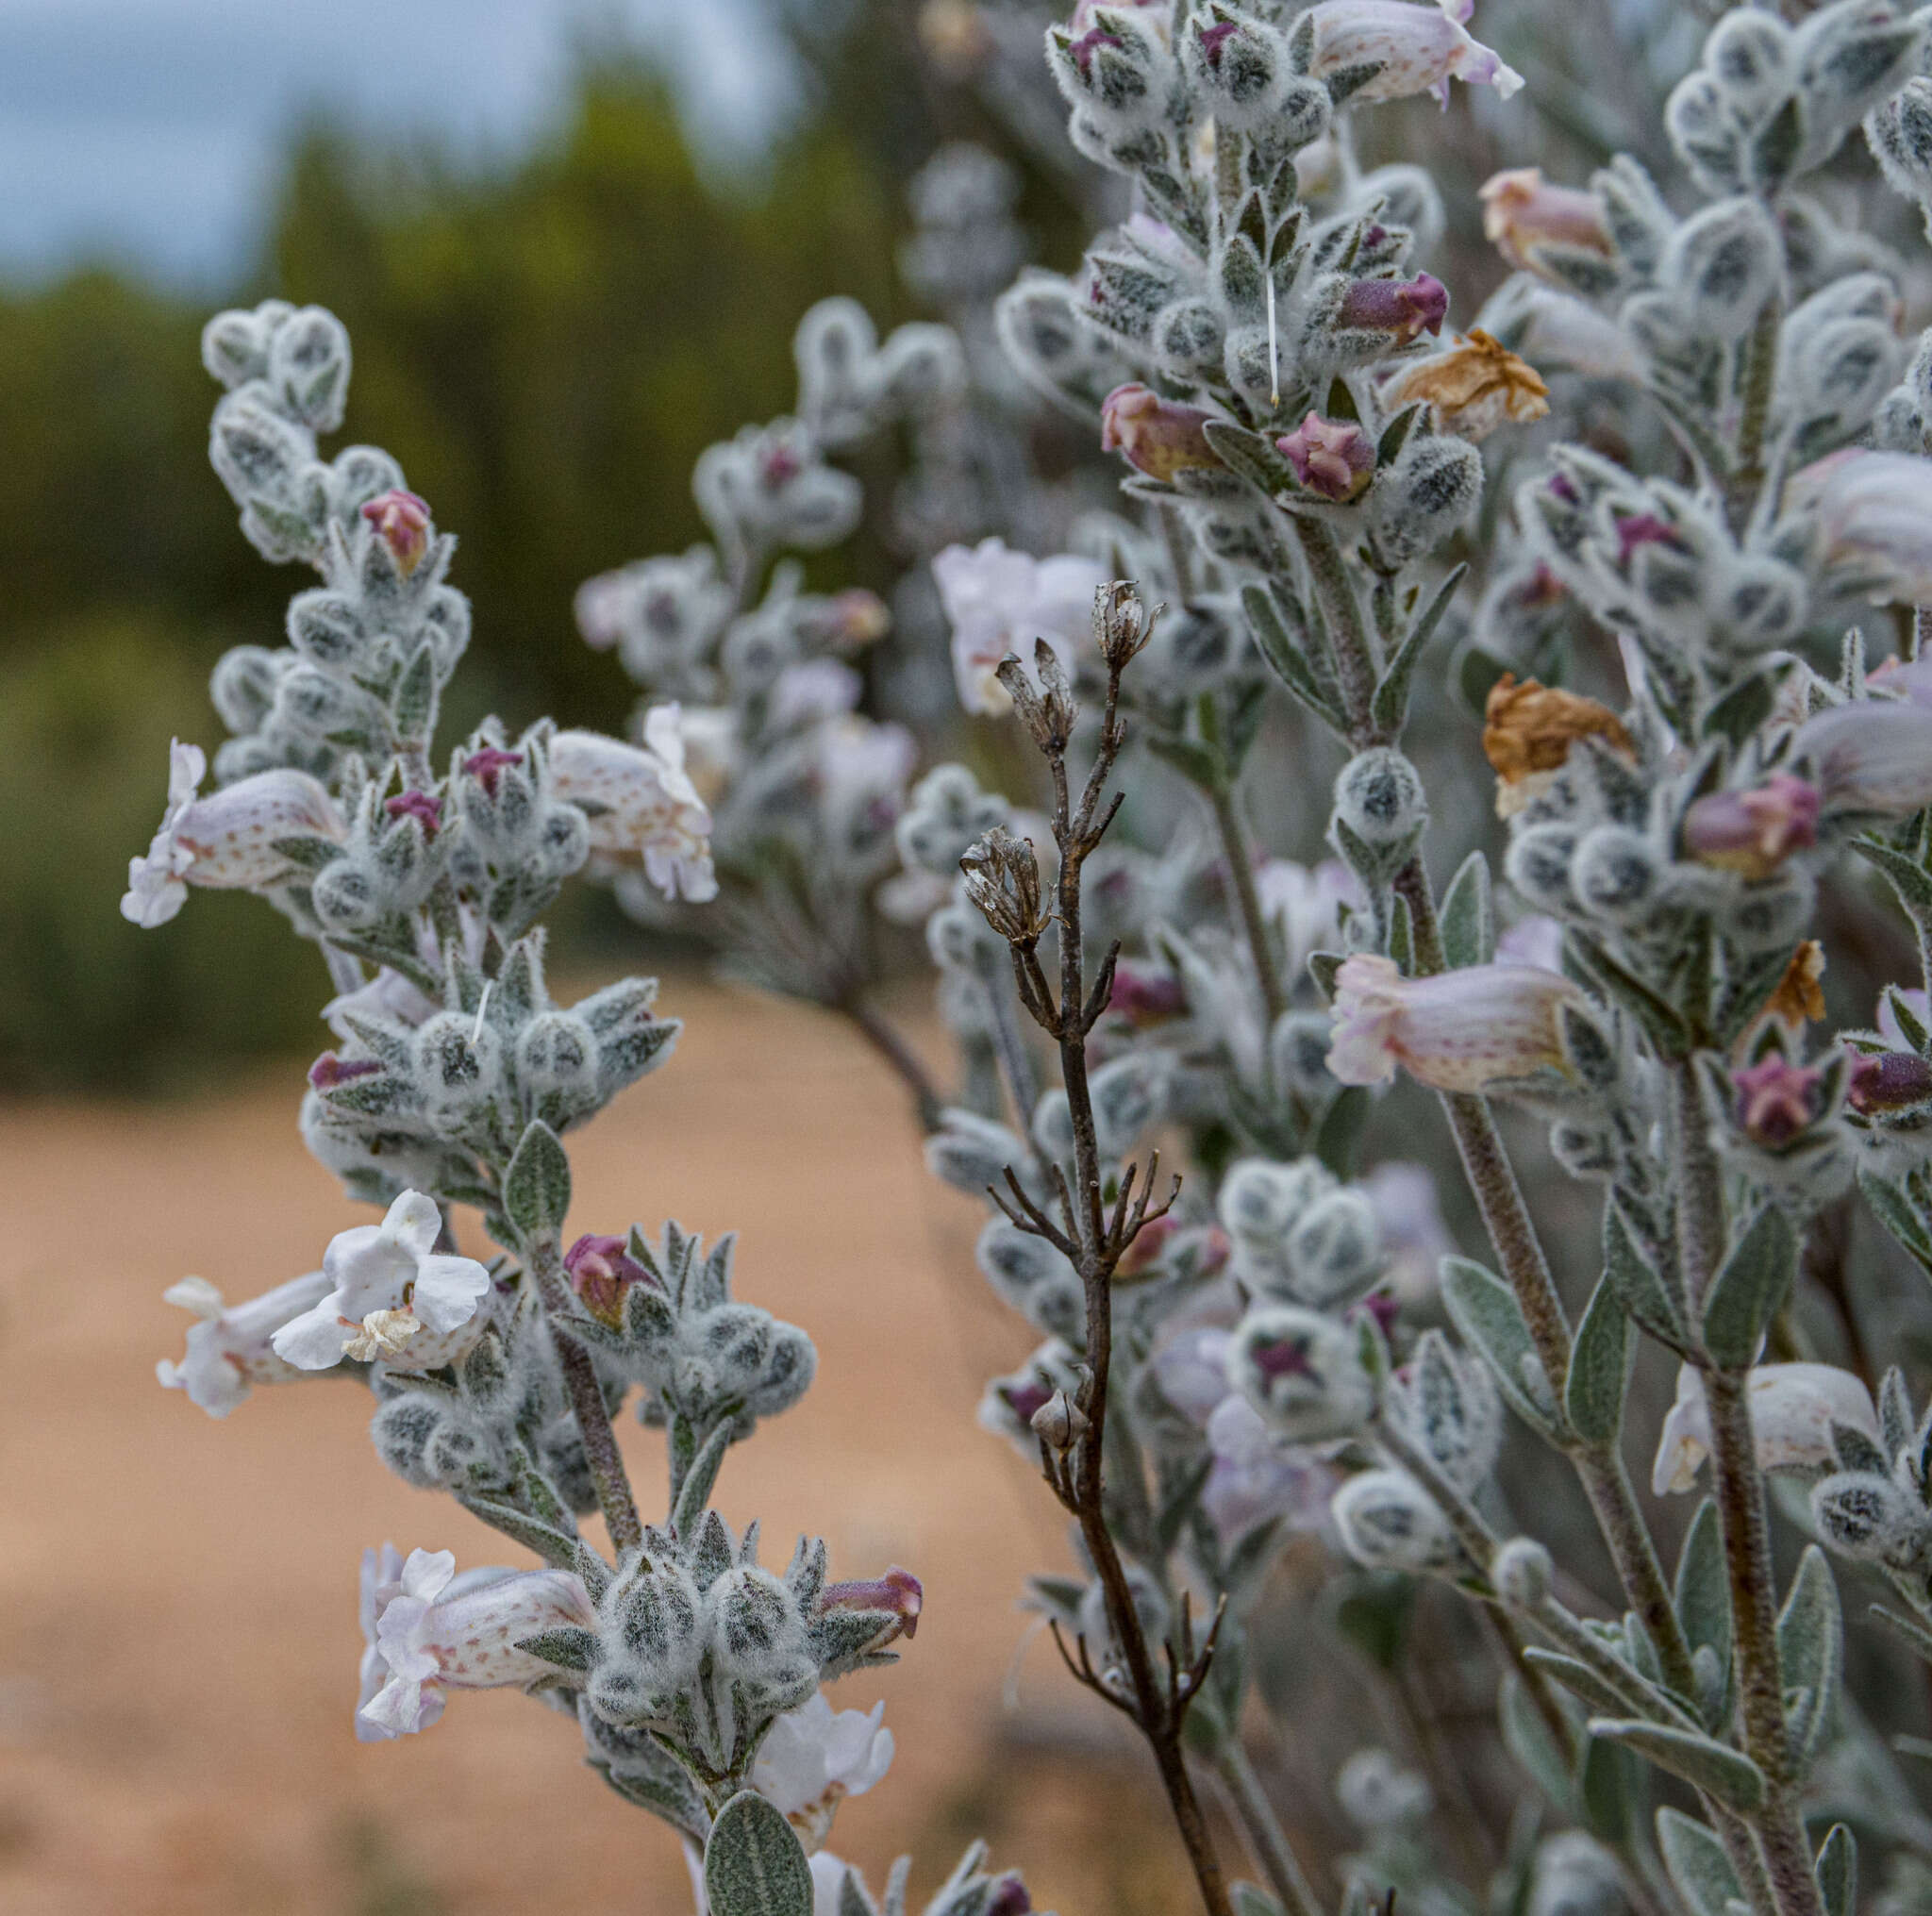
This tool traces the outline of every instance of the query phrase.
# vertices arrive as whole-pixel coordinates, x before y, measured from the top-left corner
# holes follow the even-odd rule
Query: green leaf
[[[1832,1572],[1822,1550],[1814,1543],[1806,1548],[1777,1622],[1778,1657],[1785,1689],[1806,1691],[1809,1699],[1802,1711],[1789,1711],[1793,1766],[1801,1776],[1825,1746],[1835,1724],[1843,1666],[1842,1619]]]
[[[1320,682],[1303,651],[1283,624],[1269,593],[1258,585],[1244,586],[1241,599],[1251,634],[1261,656],[1290,691],[1330,729],[1341,735],[1346,733],[1346,718]]]
[[[1594,1444],[1614,1444],[1621,1429],[1624,1397],[1635,1358],[1635,1338],[1614,1285],[1607,1275],[1598,1283],[1576,1333],[1565,1391],[1565,1414],[1578,1436]]]
[[[1848,1826],[1841,1823],[1833,1824],[1818,1853],[1813,1869],[1825,1916],[1855,1916],[1857,1873],[1856,1839]]]
[[[1441,935],[1448,968],[1457,969],[1491,962],[1495,951],[1495,929],[1490,870],[1482,851],[1473,851],[1458,869],[1445,895],[1441,915]]]
[[[1764,1774],[1748,1757],[1701,1733],[1637,1720],[1593,1719],[1589,1725],[1591,1732],[1621,1742],[1742,1814],[1752,1813],[1762,1805],[1765,1787]]]
[[[718,1813],[704,1852],[704,1881],[711,1916],[811,1916],[813,1901],[812,1877],[802,1846],[783,1814],[772,1804],[752,1791],[743,1791],[730,1799]]]
[[[1336,991],[1336,978],[1341,967],[1345,960],[1343,955],[1325,951],[1318,951],[1311,954],[1307,960],[1307,970],[1310,977],[1325,1001],[1332,1003]]]
[[[1562,1653],[1532,1645],[1524,1652],[1525,1660],[1574,1693],[1588,1706],[1598,1710],[1624,1711],[1630,1707],[1628,1698],[1586,1662]]]
[[[1861,1169],[1857,1175],[1861,1191],[1883,1225],[1924,1269],[1932,1274],[1932,1238],[1916,1206],[1900,1186]]]
[[[1593,1835],[1622,1852],[1647,1819],[1651,1801],[1650,1773],[1633,1752],[1616,1742],[1586,1735],[1578,1786],[1584,1812]]]
[[[1746,1899],[1720,1838],[1707,1825],[1674,1808],[1664,1808],[1657,1813],[1657,1830],[1659,1848],[1672,1881],[1695,1916],[1727,1916],[1728,1904]]]
[[[1451,676],[1454,690],[1458,692],[1474,715],[1479,720],[1485,716],[1489,693],[1504,674],[1516,670],[1511,664],[1475,641],[1464,643],[1452,660]]]
[[[1465,1343],[1476,1349],[1487,1361],[1507,1401],[1530,1426],[1554,1442],[1558,1435],[1557,1409],[1544,1382],[1541,1401],[1532,1392],[1531,1375],[1541,1377],[1535,1366],[1534,1344],[1514,1295],[1507,1285],[1477,1263],[1453,1256],[1442,1259],[1441,1284],[1444,1302]]]
[[[556,1134],[539,1120],[526,1126],[504,1177],[504,1209],[524,1242],[544,1235],[559,1236],[571,1202],[572,1185],[569,1160]]]
[[[1384,428],[1377,442],[1376,454],[1376,468],[1386,468],[1396,458],[1423,410],[1422,402],[1417,402],[1399,410]]]
[[[1421,655],[1439,625],[1468,566],[1463,562],[1450,572],[1410,628],[1375,688],[1372,700],[1371,718],[1377,730],[1391,737],[1399,731],[1406,716],[1411,684]]]
[[[1345,1181],[1355,1175],[1356,1157],[1373,1108],[1372,1096],[1366,1087],[1344,1087],[1332,1100],[1323,1117],[1312,1143],[1313,1152],[1325,1168]]]
[[[1705,736],[1721,735],[1740,748],[1757,730],[1772,710],[1774,693],[1770,675],[1757,672],[1739,682],[1708,709],[1704,724]]]
[[[1690,1028],[1680,1012],[1654,990],[1617,961],[1594,940],[1574,935],[1566,943],[1569,953],[1606,994],[1621,1003],[1642,1025],[1655,1045],[1668,1058],[1676,1059],[1686,1056],[1691,1047]]]
[[[1224,768],[1221,752],[1208,745],[1185,737],[1144,730],[1141,735],[1142,741],[1149,750],[1202,791],[1211,793],[1220,789],[1224,781]]]
[[[1732,1653],[1732,1616],[1728,1572],[1724,1551],[1721,1523],[1715,1501],[1707,1497],[1701,1502],[1687,1533],[1678,1558],[1673,1600],[1686,1641],[1693,1652],[1704,1647],[1713,1651],[1721,1667],[1728,1668]]]
[[[563,1669],[587,1672],[592,1665],[597,1645],[596,1634],[589,1629],[564,1626],[516,1641],[515,1647]]]
[[[1203,427],[1209,445],[1225,465],[1271,495],[1302,491],[1291,467],[1268,438],[1224,420],[1209,419]]]
[[[729,1415],[722,1417],[690,1463],[678,1487],[672,1520],[673,1527],[680,1537],[689,1537],[706,1509],[725,1454],[732,1441],[733,1420]]]
[[[426,640],[411,657],[397,690],[392,709],[396,734],[405,740],[424,740],[428,737],[436,705],[435,658],[432,646]]]
[[[1755,1359],[1763,1332],[1795,1275],[1798,1245],[1789,1219],[1774,1206],[1767,1205],[1757,1213],[1731,1249],[1709,1290],[1704,1308],[1703,1336],[1707,1350],[1721,1369],[1743,1369]]]
[[[1769,194],[1783,187],[1801,157],[1807,137],[1801,92],[1793,91],[1751,143],[1751,168],[1757,189]]]
[[[1560,1815],[1574,1819],[1579,1808],[1568,1760],[1529,1695],[1528,1688],[1517,1672],[1507,1670],[1499,1692],[1499,1712],[1503,1738],[1507,1748]]]
[[[1640,1249],[1614,1198],[1605,1208],[1604,1227],[1605,1281],[1613,1287],[1627,1315],[1660,1341],[1681,1353],[1689,1343],[1688,1332],[1659,1273]]]
[[[1921,928],[1932,928],[1932,879],[1918,860],[1874,838],[1865,837],[1851,841],[1851,848],[1881,871],[1891,885],[1903,909]]]

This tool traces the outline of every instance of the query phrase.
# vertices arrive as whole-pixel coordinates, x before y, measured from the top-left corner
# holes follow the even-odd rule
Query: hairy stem
[[[1245,937],[1250,949],[1270,1028],[1288,1008],[1288,1001],[1256,886],[1251,845],[1231,786],[1219,778],[1208,792],[1215,814]]]
[[[1251,1760],[1236,1733],[1225,1737],[1216,1757],[1216,1769],[1230,1792],[1252,1851],[1288,1916],[1321,1916],[1321,1904],[1269,1802]]]
[[[1553,1394],[1560,1405],[1573,1342],[1559,1293],[1490,1106],[1481,1096],[1446,1092],[1441,1099],[1466,1175],[1504,1275],[1515,1295]],[[1656,1644],[1666,1684],[1684,1694],[1695,1694],[1690,1653],[1652,1538],[1617,1445],[1571,1442],[1564,1445],[1591,1504],[1624,1593]],[[1444,958],[1432,889],[1418,854],[1394,881],[1409,908],[1417,973],[1424,975],[1443,970]]]
[[[563,1328],[561,1320],[570,1313],[571,1298],[557,1239],[547,1234],[531,1244],[528,1265],[550,1321],[551,1335],[598,1498],[614,1546],[620,1556],[642,1543],[642,1524],[590,1353]]]
[[[1820,1916],[1822,1908],[1791,1771],[1777,1638],[1777,1602],[1763,1478],[1757,1463],[1745,1370],[1711,1366],[1703,1371],[1717,1482],[1717,1500],[1729,1582],[1745,1750],[1767,1779],[1764,1804],[1749,1821],[1758,1842],[1777,1916]],[[1697,1298],[1707,1289],[1725,1246],[1725,1219],[1722,1182],[1692,1059],[1675,1065],[1680,1244],[1688,1281]]]
[[[1314,592],[1325,621],[1352,741],[1359,747],[1374,741],[1371,714],[1377,669],[1369,633],[1343,556],[1330,527],[1324,522],[1290,515],[1307,564]]]
[[[927,1136],[939,1129],[943,1102],[926,1069],[895,1026],[854,991],[839,1000],[836,1008],[860,1033],[899,1077],[913,1098],[921,1128]]]

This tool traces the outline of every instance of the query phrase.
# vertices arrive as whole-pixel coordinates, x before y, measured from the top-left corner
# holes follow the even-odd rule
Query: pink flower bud
[[[1121,452],[1139,470],[1159,479],[1170,479],[1176,471],[1190,467],[1216,467],[1223,464],[1208,442],[1203,428],[1210,414],[1200,408],[1166,400],[1140,383],[1127,383],[1114,389],[1102,404],[1102,450]]]
[[[1630,515],[1616,521],[1619,567],[1628,567],[1634,551],[1647,543],[1678,544],[1676,533],[1669,523],[1657,515],[1645,513]]]
[[[1187,1008],[1186,994],[1179,978],[1163,968],[1123,959],[1116,964],[1108,1008],[1140,1029],[1183,1013]]]
[[[1524,271],[1541,272],[1538,255],[1547,243],[1607,256],[1612,249],[1601,208],[1591,192],[1544,183],[1540,170],[1532,167],[1497,173],[1480,190],[1486,237],[1509,265]]]
[[[434,835],[441,823],[441,800],[432,794],[417,790],[410,790],[385,801],[384,810],[391,818],[412,817],[421,825],[425,835]]]
[[[1767,878],[1793,853],[1816,845],[1821,799],[1817,787],[1782,771],[1755,791],[1713,792],[1692,803],[1684,822],[1684,848],[1693,859],[1705,864],[1736,871],[1752,879]]]
[[[1292,1337],[1277,1340],[1256,1339],[1251,1347],[1251,1359],[1256,1370],[1271,1383],[1283,1377],[1301,1377],[1315,1378],[1319,1375],[1311,1360],[1309,1346],[1305,1341]]]
[[[1757,1064],[1731,1074],[1736,1098],[1735,1116],[1739,1128],[1755,1142],[1771,1147],[1784,1146],[1817,1117],[1817,1095],[1821,1074],[1817,1068],[1799,1065],[1773,1051]]]
[[[630,1287],[641,1282],[658,1288],[647,1268],[627,1254],[625,1239],[614,1236],[587,1234],[579,1237],[565,1255],[564,1267],[574,1291],[591,1314],[614,1328],[622,1325],[625,1294]]]
[[[1095,25],[1072,42],[1068,50],[1083,75],[1089,74],[1094,55],[1103,47],[1122,48],[1124,42],[1118,36],[1108,32]]]
[[[870,1647],[875,1650],[902,1636],[909,1640],[914,1638],[923,1605],[923,1588],[918,1577],[897,1566],[891,1566],[882,1577],[827,1584],[821,1599],[822,1609],[839,1608],[890,1613],[897,1621]],[[1053,1393],[1048,1391],[1041,1402],[1049,1401]]]
[[[427,503],[412,492],[396,488],[364,503],[360,509],[362,518],[372,525],[377,538],[389,548],[403,577],[411,575],[426,551],[431,519]]]
[[[1345,292],[1337,318],[1341,325],[1391,332],[1396,344],[1407,343],[1423,332],[1439,335],[1448,308],[1448,292],[1443,283],[1425,272],[1408,282],[1386,277],[1353,281]]]
[[[1399,1064],[1424,1084],[1449,1091],[1478,1092],[1500,1081],[1528,1077],[1548,1069],[1571,1073],[1558,1016],[1566,1006],[1583,1009],[1589,1001],[1569,978],[1529,964],[1491,963],[1413,979],[1404,978],[1392,961],[1377,955],[1357,955],[1347,959],[1337,974],[1334,1035],[1327,1059],[1329,1072],[1344,1084],[1372,1084],[1390,1080]]]
[[[1300,484],[1324,497],[1340,503],[1355,499],[1368,487],[1374,470],[1375,455],[1373,443],[1357,423],[1326,420],[1311,410],[1294,432],[1277,439],[1276,449],[1288,459]]]
[[[312,1063],[308,1074],[308,1080],[311,1087],[319,1091],[325,1091],[380,1072],[385,1067],[376,1058],[342,1059],[331,1049],[324,1053]]]
[[[1868,1116],[1907,1108],[1932,1098],[1932,1062],[1910,1051],[1853,1055],[1845,1101],[1858,1114]]]
[[[830,601],[831,634],[834,644],[842,652],[856,651],[881,639],[891,627],[891,615],[883,601],[874,593],[859,587],[840,591]]]
[[[1200,28],[1197,36],[1202,54],[1210,65],[1218,69],[1223,46],[1227,40],[1241,31],[1238,22],[1226,21]]]
[[[991,1899],[986,1906],[985,1916],[1030,1916],[1033,1906],[1024,1882],[1017,1873],[1008,1872],[999,1878]]]
[[[495,797],[500,774],[508,767],[524,763],[523,753],[492,745],[484,747],[464,759],[462,769],[467,775],[476,778],[490,797]]]

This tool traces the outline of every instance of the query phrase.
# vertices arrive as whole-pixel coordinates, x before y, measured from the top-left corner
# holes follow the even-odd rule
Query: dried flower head
[[[1635,754],[1630,737],[1618,715],[1598,701],[1530,679],[1519,683],[1512,673],[1504,673],[1491,689],[1485,705],[1484,753],[1498,777],[1497,814],[1507,818],[1547,787],[1550,775],[1563,767],[1573,744],[1582,737],[1599,737],[1626,756]]]
[[[1043,901],[1038,861],[1030,840],[1017,838],[1004,826],[996,826],[974,842],[960,860],[968,894],[996,934],[1014,944],[1029,946],[1037,942],[1051,919]]]
[[[1430,405],[1439,429],[1467,440],[1479,441],[1504,424],[1528,425],[1548,414],[1548,387],[1534,367],[1486,332],[1474,327],[1443,349],[1407,364],[1384,389],[1384,400],[1392,409],[1422,401]]]

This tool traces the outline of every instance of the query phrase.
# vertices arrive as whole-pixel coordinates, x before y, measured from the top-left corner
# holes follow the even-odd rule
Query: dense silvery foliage
[[[303,1136],[353,1198],[384,1207],[381,1222],[345,1227],[321,1253],[319,1269],[234,1306],[200,1277],[168,1291],[196,1321],[158,1378],[216,1418],[236,1411],[256,1386],[336,1376],[370,1391],[375,1451],[408,1484],[451,1495],[542,1567],[458,1569],[447,1550],[369,1550],[362,1570],[363,1661],[354,1733],[374,1741],[428,1729],[455,1689],[516,1687],[575,1720],[591,1767],[683,1838],[714,1916],[872,1906],[857,1875],[823,1850],[839,1800],[878,1783],[893,1754],[880,1709],[834,1711],[821,1686],[889,1659],[917,1627],[923,1591],[909,1572],[833,1582],[823,1540],[800,1537],[781,1574],[762,1563],[757,1524],[736,1531],[710,1504],[727,1450],[800,1399],[816,1367],[810,1337],[734,1293],[732,1239],[709,1249],[679,1227],[570,1235],[572,1173],[562,1139],[670,1056],[679,1026],[655,1014],[656,981],[631,978],[564,1006],[545,987],[542,910],[587,863],[695,907],[717,896],[719,821],[691,777],[675,704],[641,714],[637,743],[541,723],[517,733],[491,718],[436,764],[436,711],[468,637],[468,602],[446,581],[455,547],[385,453],[354,447],[324,462],[315,439],[342,422],[351,349],[330,314],[273,303],[209,323],[203,356],[227,392],[214,412],[212,459],[265,558],[311,563],[324,582],[291,600],[286,648],[239,647],[217,666],[213,698],[232,735],[209,768],[199,747],[175,745],[163,825],[132,868],[123,913],[144,927],[164,925],[198,885],[245,888],[271,900],[325,955],[337,992],[324,1011],[336,1041],[309,1069]],[[947,342],[921,333],[855,365],[828,346],[806,376],[811,429],[789,421],[708,455],[698,480],[732,579],[742,580],[776,542],[812,547],[844,536],[857,507],[852,481],[822,465],[817,445],[859,429],[882,393],[934,384]],[[783,654],[757,694],[761,714],[786,665],[844,673],[826,654],[868,628],[874,608],[804,598],[788,573],[754,613],[733,658]],[[653,580],[603,586],[608,628],[665,663],[673,691],[705,692],[721,668],[710,648],[666,628]],[[611,1428],[626,1404],[663,1435],[668,1469],[660,1521],[644,1522]],[[1026,1909],[1018,1877],[985,1875],[977,1847],[927,1908],[932,1916]],[[857,725],[836,676],[832,695],[774,724],[815,764],[840,761],[815,726]],[[691,630],[730,591],[709,553],[668,563]],[[826,795],[841,849],[861,830],[890,839],[891,817],[861,825],[871,792]],[[483,1262],[458,1248],[466,1209],[499,1249]],[[602,1516],[608,1554],[579,1524]],[[903,1868],[886,1901],[904,1908]]]
[[[338,989],[302,1117],[312,1148],[384,1221],[343,1231],[310,1274],[238,1306],[198,1278],[170,1291],[197,1320],[162,1380],[224,1417],[257,1385],[332,1374],[368,1386],[382,1458],[516,1538],[544,1568],[458,1573],[445,1554],[370,1556],[360,1735],[421,1729],[453,1688],[516,1684],[575,1714],[593,1767],[682,1834],[720,1914],[903,1911],[822,1849],[838,1798],[876,1783],[891,1753],[877,1713],[834,1712],[821,1688],[912,1635],[924,1595],[908,1572],[835,1584],[812,1539],[777,1573],[709,1504],[725,1454],[809,1387],[810,1340],[734,1294],[734,1249],[670,1225],[567,1237],[567,1135],[672,1049],[645,981],[555,1004],[538,919],[574,872],[609,882],[634,917],[695,931],[740,975],[850,1017],[914,1091],[929,1171],[979,1204],[973,1259],[1036,1344],[979,1402],[1069,1519],[1070,1554],[1027,1588],[1069,1670],[1146,1743],[1208,1910],[1304,1916],[1380,1899],[1557,1916],[1853,1916],[1858,1841],[1891,1909],[1923,1908],[1932,1830],[1885,1739],[1914,1656],[1932,1659],[1932,1420],[1914,1406],[1925,1313],[1893,1308],[1874,1363],[1842,1249],[1854,1228],[1932,1272],[1932,349],[1908,329],[1926,285],[1885,187],[1932,211],[1932,28],[1891,0],[1716,17],[1637,142],[1581,177],[1364,160],[1381,121],[1432,96],[1526,162],[1541,68],[1521,8],[1478,24],[1467,0],[1081,0],[1069,18],[938,0],[920,12],[926,50],[1060,168],[1097,228],[1074,273],[1031,268],[1010,169],[978,147],[945,146],[912,182],[907,283],[946,320],[889,334],[837,299],[798,325],[796,413],[708,449],[692,480],[711,541],[591,579],[577,617],[647,694],[628,740],[489,722],[434,770],[434,714],[468,630],[447,539],[380,452],[316,453],[342,417],[349,345],[328,315],[270,305],[210,325],[215,463],[263,555],[315,565],[281,648],[232,652],[214,681],[228,744],[175,748],[165,817],[123,910],[158,925],[201,883],[258,891],[327,953]],[[944,1088],[871,1004],[882,918],[921,931],[954,1064]],[[1826,934],[1882,952],[1880,883],[1914,934],[1854,1026],[1826,1016]],[[1407,1726],[1404,1752],[1329,1693],[1320,1741],[1289,1707],[1326,1658],[1360,1652]],[[891,598],[808,590],[798,557],[837,546],[870,509],[904,573]],[[1282,1801],[1249,1741],[1265,1715],[1329,1764],[1332,1803]],[[609,1432],[626,1399],[667,1447],[664,1517],[641,1518]],[[1460,327],[1450,236],[1478,225],[1510,276]],[[1018,1916],[1026,1893],[973,1852],[931,1910]],[[872,498],[840,459],[891,437],[906,458],[890,499]],[[1524,1808],[1487,1843],[1479,1798],[1496,1770]],[[1089,457],[1069,475],[1031,457],[1043,432],[1079,435]],[[468,1205],[502,1255],[462,1256],[449,1219]],[[1479,1695],[1450,1747],[1430,1694]],[[1328,1816],[1341,1832],[1307,1866],[1289,1837]],[[1863,1633],[1855,1579],[1888,1599]],[[614,1561],[577,1530],[601,1508]]]

